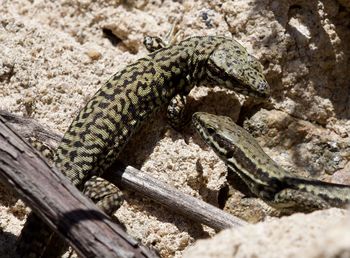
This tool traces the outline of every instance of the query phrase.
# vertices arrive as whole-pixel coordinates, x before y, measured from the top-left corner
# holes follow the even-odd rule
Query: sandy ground
[[[177,18],[178,40],[195,35],[223,35],[235,38],[263,63],[265,75],[272,88],[272,100],[270,105],[257,103],[253,100],[218,88],[195,88],[191,93],[190,103],[193,109],[230,116],[251,132],[271,157],[286,169],[297,174],[333,182],[350,184],[350,94],[349,72],[350,68],[350,6],[347,1],[291,1],[254,0],[220,1],[172,1],[168,0],[104,1],[81,0],[77,1],[50,1],[0,0],[0,109],[35,119],[55,132],[63,133],[78,111],[101,85],[114,73],[147,53],[142,43],[144,35],[164,36]],[[226,231],[218,235],[209,252],[210,257],[241,257],[291,257],[302,254],[307,257],[349,257],[349,247],[344,244],[349,238],[350,226],[344,222],[349,214],[340,210],[321,211],[307,215],[299,214],[288,217],[270,219],[277,213],[255,198],[244,198],[243,194],[235,190],[227,190],[226,168],[210,149],[206,147],[190,126],[178,133],[168,126],[162,109],[134,138],[120,158],[126,163],[137,167],[191,195],[218,206],[251,222],[261,222],[239,231]],[[182,257],[184,251],[198,239],[214,236],[214,231],[179,216],[135,193],[126,193],[126,202],[115,215],[126,226],[128,233],[159,252],[162,257]],[[8,257],[13,256],[14,242],[22,227],[28,209],[6,189],[1,186],[0,199],[0,256],[8,252]],[[201,257],[211,243],[207,240],[184,253],[192,257]],[[270,243],[280,248],[267,248]],[[217,243],[226,243],[223,248]]]

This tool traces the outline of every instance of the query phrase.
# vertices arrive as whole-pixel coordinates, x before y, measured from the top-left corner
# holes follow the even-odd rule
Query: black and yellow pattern
[[[100,175],[115,161],[118,155],[133,134],[144,120],[162,105],[177,102],[172,100],[188,94],[193,87],[203,82],[209,82],[214,85],[218,85],[245,94],[254,96],[265,97],[269,96],[269,87],[262,73],[261,65],[255,58],[248,54],[245,48],[232,39],[221,37],[207,36],[189,38],[176,45],[165,47],[152,53],[130,65],[110,78],[79,113],[66,132],[63,139],[56,152],[54,158],[56,166],[81,190],[87,180],[93,176]],[[178,109],[170,109],[180,113]]]
[[[256,60],[249,55],[243,47],[233,40],[221,37],[195,37],[183,41],[177,45],[164,48],[152,53],[128,66],[123,70],[113,75],[80,112],[67,131],[56,153],[55,161],[57,165],[71,180],[77,186],[81,188],[83,183],[91,176],[100,174],[114,162],[120,152],[131,136],[142,122],[161,105],[168,103],[178,94],[187,94],[193,86],[198,84],[202,81],[211,81],[222,86],[247,94],[265,97],[269,92],[268,85],[260,69],[256,69]]]

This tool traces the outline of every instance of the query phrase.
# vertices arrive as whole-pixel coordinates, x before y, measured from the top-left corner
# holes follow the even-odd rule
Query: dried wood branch
[[[39,140],[47,143],[51,146],[60,141],[62,137],[59,135],[50,131],[50,130],[46,129],[39,123],[33,119],[21,117],[4,110],[0,110],[0,114],[7,122],[11,124],[11,125],[21,136],[26,138],[33,137]]]
[[[135,240],[130,237],[92,202],[74,187],[68,179],[56,169],[49,166],[47,162],[25,141],[10,128],[7,125],[5,119],[0,116],[0,179],[2,183],[15,190],[21,197],[54,231],[64,237],[78,253],[83,257],[157,257],[154,254],[138,244]]]
[[[220,230],[233,227],[237,227],[247,225],[246,222],[216,207],[198,199],[187,194],[183,193],[167,184],[162,182],[147,174],[130,166],[125,167],[121,163],[117,166],[114,166],[106,173],[102,176],[108,181],[135,191],[150,198],[150,199],[167,207],[169,211],[172,211],[192,220],[206,225],[216,230]]]

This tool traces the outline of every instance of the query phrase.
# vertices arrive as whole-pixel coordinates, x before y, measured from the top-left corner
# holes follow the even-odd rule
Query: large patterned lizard
[[[187,95],[194,86],[203,83],[221,86],[247,95],[265,97],[269,96],[269,87],[262,73],[262,66],[254,57],[247,53],[246,49],[233,39],[213,36],[193,37],[185,40],[176,45],[165,47],[152,53],[121,70],[111,77],[94,96],[79,113],[68,129],[55,154],[54,160],[56,165],[79,189],[83,188],[85,182],[94,175],[101,175],[115,160],[132,135],[146,118],[164,104],[174,105],[179,103],[179,96]],[[19,246],[22,254],[29,257],[33,252],[33,257],[38,257],[38,253],[43,253],[51,234],[48,228],[44,230],[43,225],[35,224],[39,221],[34,215],[30,215],[21,235]],[[28,224],[34,219],[35,223],[31,223],[38,226],[34,237]],[[44,250],[30,250],[30,242],[28,247],[28,241],[35,241],[37,244],[34,249],[42,248]],[[180,113],[177,107],[169,110]],[[176,114],[171,114],[170,117],[177,118]]]

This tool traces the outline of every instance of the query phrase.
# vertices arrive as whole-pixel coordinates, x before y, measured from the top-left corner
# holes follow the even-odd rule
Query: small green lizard
[[[116,159],[132,135],[147,118],[162,105],[167,104],[171,106],[178,105],[183,96],[187,95],[194,86],[203,83],[222,86],[243,94],[262,97],[269,97],[269,87],[262,73],[262,66],[254,57],[247,53],[246,49],[233,39],[212,36],[194,37],[185,40],[176,45],[165,47],[152,53],[130,65],[114,75],[109,79],[80,112],[67,131],[54,156],[55,164],[79,189],[83,188],[85,182],[94,175],[101,175]],[[26,242],[42,243],[45,247],[50,238],[50,229],[43,230],[43,226],[37,226],[43,238],[30,232],[31,228],[27,222],[19,240]],[[20,253],[28,254],[30,246],[19,243]],[[176,113],[168,116],[175,119],[182,111],[175,107],[167,110]],[[38,222],[33,214],[27,220]]]
[[[318,209],[323,209],[331,207],[343,207],[350,203],[350,186],[319,181],[296,176],[284,170],[269,157],[263,150],[257,142],[249,133],[239,126],[234,123],[229,117],[215,115],[201,112],[197,112],[192,116],[193,123],[199,133],[205,141],[227,165],[229,169],[237,173],[248,187],[250,191],[270,205],[276,208],[286,211],[296,211],[309,212]]]

